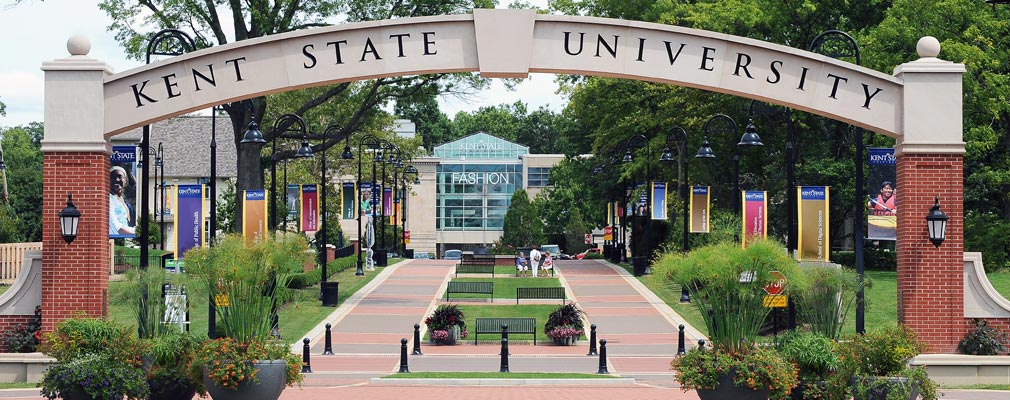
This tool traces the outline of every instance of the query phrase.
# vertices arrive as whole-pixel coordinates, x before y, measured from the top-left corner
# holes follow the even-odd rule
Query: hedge
[[[316,285],[320,282],[322,273],[321,269],[318,268],[310,271],[293,275],[288,283],[287,287],[291,289],[301,289]],[[332,260],[327,264],[327,272],[330,277],[348,268],[352,267],[356,268],[357,255],[353,255]]]

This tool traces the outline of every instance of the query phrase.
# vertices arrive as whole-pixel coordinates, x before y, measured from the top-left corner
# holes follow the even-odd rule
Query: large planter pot
[[[819,399],[824,399],[827,391],[827,381],[802,381],[802,379],[794,389],[790,392],[790,400]]]
[[[578,339],[575,337],[560,337],[556,338],[551,338],[554,344],[562,346],[572,346],[577,344]]]
[[[744,386],[737,385],[734,381],[735,374],[732,370],[719,377],[718,385],[713,389],[698,389],[696,391],[700,400],[767,400],[770,392],[766,389],[757,390]]]
[[[455,345],[460,341],[461,337],[461,331],[459,325],[453,325],[451,328],[447,329],[448,333],[448,337],[446,339],[438,340],[434,339],[429,336],[429,343],[437,345]]]
[[[83,389],[78,386],[74,387],[60,392],[60,397],[65,400],[97,400],[97,398],[91,396],[86,393]]]
[[[286,375],[286,362],[282,360],[272,360],[268,361],[262,361],[254,364],[257,370],[256,376],[258,382],[248,380],[240,384],[236,390],[225,389],[212,381],[204,373],[204,380],[207,390],[213,400],[277,400],[285,387]]]
[[[907,393],[906,399],[913,400],[917,398],[919,393],[918,386],[907,378],[903,377],[860,376],[859,376],[854,376],[851,380],[853,400],[886,400],[892,391],[898,391]]]
[[[190,380],[183,378],[160,377],[153,379],[149,379],[148,383],[150,390],[149,400],[167,400],[192,399],[196,393],[196,389]]]

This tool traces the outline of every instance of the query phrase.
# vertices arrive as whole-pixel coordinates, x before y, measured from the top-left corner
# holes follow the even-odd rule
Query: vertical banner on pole
[[[175,246],[174,256],[176,260],[182,259],[186,251],[195,247],[202,247],[204,243],[204,232],[203,228],[206,212],[204,198],[204,185],[178,185],[175,195],[175,200],[178,210],[174,220]]]
[[[342,187],[342,205],[341,203],[343,219],[354,219],[356,215],[355,212],[356,200],[356,191],[355,182],[343,182]]]
[[[300,231],[307,232],[313,232],[319,229],[318,214],[319,216],[317,184],[306,184],[301,186],[300,204],[301,208]]]
[[[373,218],[377,217],[381,211],[381,186],[376,183],[372,183],[370,186],[370,193],[369,206],[370,212]]]
[[[392,201],[392,187],[384,187],[382,193],[382,216],[390,216],[393,214],[392,209],[393,206]]]
[[[756,239],[765,239],[767,234],[767,197],[765,191],[742,191],[743,203],[743,216],[742,220],[743,240],[741,240],[742,247],[746,248],[748,243]]]
[[[653,182],[651,187],[653,200],[652,203],[652,214],[651,218],[654,220],[668,220],[667,211],[667,186],[665,182]]]
[[[897,188],[895,184],[896,172],[896,161],[893,148],[869,148],[869,186],[867,203],[868,211],[867,238],[873,240],[896,240],[896,199],[895,195]]]
[[[803,261],[829,261],[829,193],[829,187],[825,186],[797,186],[799,202],[798,239],[798,260]]]
[[[709,223],[711,192],[709,186],[692,186],[689,207],[689,231],[692,233],[710,233]]]
[[[285,222],[292,221],[298,221],[301,210],[299,207],[300,205],[300,194],[301,185],[295,184],[288,184],[286,188],[285,201],[287,212]]]
[[[362,182],[359,187],[360,195],[358,210],[359,213],[365,212],[370,213],[372,209],[372,187],[371,183],[367,182]]]
[[[260,240],[266,237],[266,224],[268,211],[266,198],[267,194],[266,190],[247,190],[243,192],[243,216],[242,220],[243,224],[242,232],[243,236],[247,241]]]
[[[114,146],[110,159],[111,166],[109,173],[110,182],[109,191],[109,224],[108,229],[110,238],[136,238],[137,216],[136,206],[137,193],[139,189],[136,180],[137,172],[138,146]]]

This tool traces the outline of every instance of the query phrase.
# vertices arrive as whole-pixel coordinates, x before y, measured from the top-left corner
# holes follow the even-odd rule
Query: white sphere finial
[[[67,44],[67,49],[69,53],[73,56],[85,56],[89,53],[91,46],[91,42],[86,36],[78,34],[73,36],[68,39]]]
[[[940,42],[935,37],[929,36],[924,36],[917,41],[916,50],[920,57],[927,58],[936,58],[941,49]]]

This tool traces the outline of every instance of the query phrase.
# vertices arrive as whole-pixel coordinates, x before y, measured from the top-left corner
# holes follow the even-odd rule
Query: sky
[[[82,34],[91,40],[90,57],[106,62],[117,73],[140,66],[142,62],[127,59],[111,32],[105,31],[111,20],[98,7],[99,0],[23,0],[18,6],[12,6],[14,0],[0,0],[0,46],[0,101],[6,105],[6,116],[0,116],[0,127],[12,127],[43,120],[44,76],[40,68],[43,62],[67,57],[66,42],[71,36]],[[481,107],[524,101],[531,111],[543,106],[559,113],[566,101],[554,93],[557,87],[552,74],[531,74],[531,78],[526,80],[513,91],[507,90],[500,80],[493,80],[492,87],[464,100],[453,98],[440,99],[440,109],[451,118],[459,111],[473,112]],[[531,0],[543,8],[548,0]]]

